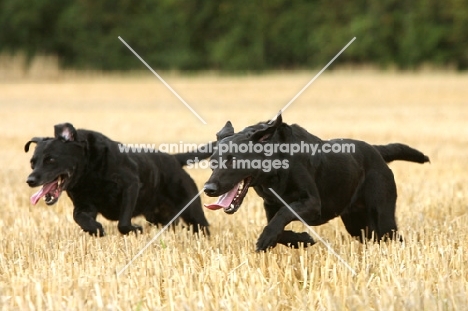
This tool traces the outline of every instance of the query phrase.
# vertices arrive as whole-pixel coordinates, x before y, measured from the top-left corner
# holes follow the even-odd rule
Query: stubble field
[[[314,76],[316,72],[278,73],[266,75],[233,77],[210,75],[195,76],[163,75],[166,80],[207,123],[203,124],[154,76],[59,75],[46,79],[19,78],[2,80],[0,86],[0,310],[465,310],[468,303],[468,173],[468,76],[454,73],[388,73],[343,71],[325,73],[284,112],[283,118],[286,123],[298,123],[320,138],[350,137],[378,144],[402,142],[421,150],[431,158],[431,163],[423,165],[401,162],[391,164],[398,187],[397,220],[405,241],[363,245],[349,237],[339,218],[314,229],[356,273],[355,275],[320,243],[306,249],[290,249],[280,245],[265,253],[254,253],[256,239],[266,224],[262,203],[252,190],[237,213],[229,216],[221,211],[204,210],[213,232],[211,238],[195,237],[181,227],[163,232],[123,273],[117,274],[161,229],[147,225],[141,217],[133,221],[144,226],[144,235],[120,236],[115,223],[99,218],[108,234],[105,238],[95,238],[83,233],[72,219],[72,203],[64,193],[56,205],[48,207],[42,201],[33,207],[28,198],[38,189],[30,189],[26,184],[31,154],[24,153],[23,146],[32,136],[52,136],[55,123],[70,122],[77,127],[96,130],[124,143],[202,143],[215,139],[215,133],[230,119],[237,130],[272,117]],[[209,169],[190,169],[189,173],[200,189],[210,174]],[[296,230],[305,230],[301,223],[290,226]],[[213,200],[202,195],[202,202]]]

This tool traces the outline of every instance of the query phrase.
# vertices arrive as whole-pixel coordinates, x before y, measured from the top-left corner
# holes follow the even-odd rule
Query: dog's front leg
[[[138,232],[142,233],[144,229],[140,226],[131,224],[131,221],[137,200],[139,191],[139,182],[133,182],[124,190],[122,198],[122,204],[120,207],[120,211],[118,225],[118,229],[121,234],[127,234],[131,232],[139,233]]]
[[[73,213],[73,217],[75,221],[83,230],[91,235],[101,237],[105,235],[104,229],[100,223],[96,221],[97,212],[92,209],[87,209],[85,210],[76,206]]]
[[[271,219],[268,224],[264,229],[259,238],[256,245],[256,251],[263,251],[269,248],[276,246],[277,243],[282,243],[287,242],[280,238],[284,233],[284,227],[292,221],[297,220],[296,216],[291,211],[288,207],[292,208],[298,215],[308,223],[312,223],[320,219],[321,215],[321,209],[319,200],[314,197],[311,197],[305,200],[293,202],[289,207],[283,205]]]

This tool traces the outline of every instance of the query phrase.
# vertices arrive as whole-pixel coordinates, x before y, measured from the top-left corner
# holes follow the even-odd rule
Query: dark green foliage
[[[256,70],[271,69],[312,68],[323,66],[347,43],[356,35],[357,40],[336,62],[358,64],[374,64],[384,68],[389,65],[412,69],[424,64],[432,64],[436,66],[454,66],[460,69],[468,68],[468,2],[464,0],[437,1],[433,0],[381,0],[377,1],[363,0],[350,1],[338,0],[154,0],[20,0],[0,0],[0,52],[25,52],[31,57],[37,53],[58,55],[62,65],[66,67],[111,70],[143,69],[144,65],[117,39],[119,35],[154,68],[190,70],[207,69],[232,70]]]

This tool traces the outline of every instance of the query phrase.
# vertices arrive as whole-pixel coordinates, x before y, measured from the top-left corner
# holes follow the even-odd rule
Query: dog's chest
[[[67,191],[74,204],[75,207],[89,207],[94,209],[108,219],[118,219],[119,213],[119,203],[122,198],[122,189],[117,183],[107,180],[94,178],[81,183],[76,186],[71,190]]]

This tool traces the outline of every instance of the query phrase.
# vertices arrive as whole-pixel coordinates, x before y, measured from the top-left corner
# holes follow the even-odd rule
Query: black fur
[[[74,206],[73,216],[78,225],[85,231],[93,235],[103,236],[105,234],[102,225],[96,221],[97,214],[102,214],[106,219],[118,221],[118,229],[123,234],[142,231],[142,227],[131,223],[132,216],[144,215],[148,222],[155,224],[167,224],[198,192],[195,183],[182,167],[189,157],[205,158],[210,155],[194,152],[187,154],[172,155],[164,153],[121,153],[118,147],[118,143],[97,132],[88,130],[77,130],[69,123],[55,125],[55,138],[32,138],[25,146],[26,153],[31,143],[37,144],[31,160],[32,172],[27,179],[28,186],[35,187],[55,183],[55,181],[63,182],[57,191],[46,195],[46,204],[51,205],[57,201],[61,191],[65,190],[72,201]],[[199,228],[209,235],[208,226],[199,197],[179,216],[197,232]]]
[[[211,176],[205,185],[205,193],[209,196],[219,196],[229,191],[240,182],[244,180],[244,187],[253,187],[257,194],[263,199],[268,223],[261,234],[256,245],[258,252],[273,247],[278,243],[295,247],[302,243],[306,246],[314,244],[314,240],[306,232],[300,233],[284,230],[286,225],[297,219],[268,188],[273,189],[308,225],[315,226],[321,225],[336,217],[340,216],[348,232],[354,237],[379,239],[387,237],[394,238],[397,228],[395,217],[395,208],[397,193],[393,173],[386,163],[395,160],[403,160],[421,163],[428,162],[429,158],[420,152],[403,144],[391,144],[383,146],[374,146],[362,141],[347,139],[324,141],[297,125],[283,124],[281,114],[273,124],[261,123],[246,128],[236,134],[230,123],[218,133],[218,147],[231,142],[238,144],[291,144],[304,142],[317,144],[321,146],[326,143],[347,144],[355,144],[355,153],[318,153],[314,155],[299,153],[292,156],[287,153],[275,153],[269,157],[262,153],[239,153],[231,150],[220,155],[219,150],[214,153],[211,159],[220,162],[225,161],[226,167],[215,167]],[[242,160],[255,160],[288,160],[289,166],[272,169],[268,172],[257,168],[234,168],[234,164]],[[234,199],[230,208],[225,208],[226,213],[233,213],[238,209],[247,191],[245,189],[239,197]]]

